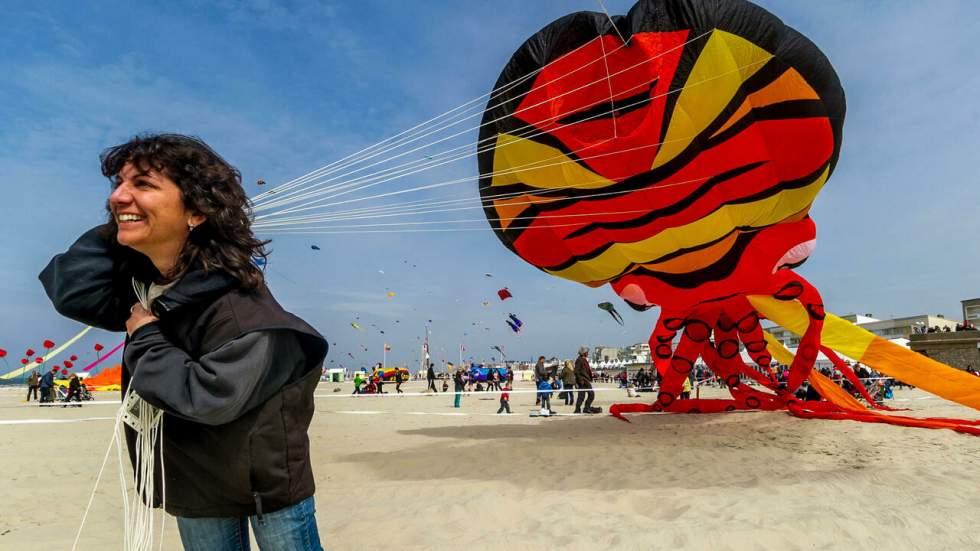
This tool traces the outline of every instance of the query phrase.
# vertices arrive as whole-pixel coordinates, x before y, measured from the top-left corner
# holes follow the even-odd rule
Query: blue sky
[[[15,363],[24,349],[46,338],[63,341],[82,327],[55,314],[35,277],[48,260],[86,229],[102,221],[108,185],[98,171],[98,152],[141,131],[171,131],[200,136],[240,169],[250,195],[258,178],[275,184],[303,174],[487,92],[519,43],[550,21],[572,11],[598,9],[595,1],[267,2],[94,3],[83,8],[72,2],[23,2],[5,6],[5,32],[0,35],[0,215],[0,345]],[[799,271],[820,289],[830,312],[892,316],[937,313],[959,318],[959,300],[980,296],[976,279],[980,229],[977,155],[980,124],[980,60],[973,27],[980,13],[976,2],[765,2],[759,2],[809,37],[827,54],[843,82],[849,104],[840,164],[811,211],[818,227],[818,250]],[[490,231],[443,234],[275,235],[267,280],[282,303],[317,327],[334,345],[329,358],[349,366],[379,361],[382,343],[392,344],[391,360],[405,364],[418,356],[418,340],[430,320],[435,358],[454,359],[461,341],[471,356],[490,358],[492,345],[501,345],[511,357],[570,356],[579,345],[623,345],[647,340],[656,312],[634,313],[607,288],[593,289],[545,275],[509,253]],[[114,346],[123,336],[97,332],[76,347],[84,358],[95,341]],[[627,322],[622,328],[594,305],[605,300],[615,303]],[[476,175],[473,160],[429,178]],[[512,335],[503,320],[512,311],[527,323],[523,335]],[[610,13],[624,13],[632,3],[608,0]],[[508,286],[516,298],[501,304],[494,291]],[[476,182],[451,193],[476,197]]]

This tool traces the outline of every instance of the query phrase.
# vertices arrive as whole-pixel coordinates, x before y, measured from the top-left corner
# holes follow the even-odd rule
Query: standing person
[[[548,415],[556,413],[550,407],[551,388],[550,381],[551,370],[545,364],[545,357],[540,355],[534,369],[535,380],[538,391],[538,400],[536,404],[540,402],[541,410],[541,415]]]
[[[504,410],[508,414],[512,413],[511,412],[509,404],[509,393],[511,389],[510,385],[505,385],[502,392],[500,396],[500,406],[498,409],[497,414],[501,414]]]
[[[579,391],[575,406],[574,413],[584,413],[591,414],[599,411],[591,407],[595,396],[592,389],[593,373],[587,357],[589,349],[583,346],[579,350],[579,354],[574,367],[576,382],[576,386]]]
[[[463,377],[463,371],[461,367],[455,371],[453,375],[454,389],[454,407],[459,409],[460,405],[462,392],[465,390],[465,381]]]
[[[564,405],[572,405],[574,402],[574,393],[572,389],[574,389],[576,382],[573,364],[571,360],[565,360],[564,365],[560,373],[559,377],[565,390],[564,393]]]
[[[38,374],[37,370],[32,370],[31,374],[27,379],[28,385],[27,402],[30,402],[33,393],[34,399],[39,399],[38,394],[38,389],[40,378]]]
[[[691,380],[689,375],[685,377],[683,383],[682,390],[680,394],[680,399],[690,399],[690,396],[692,388]]]
[[[55,383],[54,384],[54,379],[57,368],[55,367],[48,372],[41,376],[39,385],[40,391],[39,403],[44,403],[53,402],[52,395]]]
[[[352,394],[356,395],[361,393],[361,388],[360,388],[364,381],[361,375],[361,371],[356,371],[354,377],[354,390]]]
[[[514,377],[514,372],[511,366],[508,365],[507,368],[506,376],[506,380],[507,384],[511,386],[513,389]]]
[[[248,524],[261,550],[322,550],[315,517],[314,484],[308,430],[314,411],[314,394],[328,347],[325,339],[304,321],[283,309],[271,294],[253,258],[266,258],[266,243],[253,236],[248,203],[239,172],[199,139],[178,135],[141,135],[102,153],[102,173],[113,182],[107,204],[108,222],[83,234],[65,253],[55,256],[39,277],[56,309],[69,318],[110,331],[126,331],[122,386],[164,414],[158,451],[163,467],[154,469],[156,491],[151,503],[158,507],[164,490],[166,511],[175,517],[185,551],[219,549],[227,542],[249,541]],[[125,432],[136,472],[135,433],[127,426]],[[167,474],[164,489],[160,470]]]
[[[81,402],[81,383],[76,373],[72,373],[69,380],[68,392],[64,400],[66,405],[62,407],[67,407],[67,403],[71,402],[73,396],[77,402]],[[81,407],[79,403],[79,407]]]
[[[396,368],[395,378],[396,382],[396,386],[395,388],[397,393],[399,394],[403,393],[401,386],[404,380],[403,378],[404,374],[401,370]]]
[[[378,363],[374,369],[374,375],[376,379],[377,391],[378,394],[384,394],[383,388],[384,382],[384,374],[382,370],[382,364]]]
[[[428,385],[426,389],[426,393],[430,390],[434,393],[438,392],[435,385],[435,380],[436,378],[434,368],[434,363],[429,362],[426,376]]]

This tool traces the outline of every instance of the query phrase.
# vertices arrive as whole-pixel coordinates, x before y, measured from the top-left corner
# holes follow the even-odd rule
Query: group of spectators
[[[59,400],[55,380],[58,369],[54,368],[42,375],[35,369],[27,379],[28,388],[27,395],[27,402],[32,402],[32,397],[40,403],[53,403]],[[90,396],[77,374],[73,373],[68,378],[68,389],[62,401],[66,404],[74,400],[80,404],[84,396]]]
[[[938,325],[931,327],[923,325],[918,325],[913,327],[913,332],[916,334],[921,334],[945,332],[977,331],[977,327],[969,320],[966,320],[961,323],[957,323],[954,329],[952,329],[948,326],[939,327]]]
[[[385,394],[388,392],[383,391],[385,381],[382,364],[375,365],[370,374],[359,371],[355,372],[353,381],[354,385],[354,389],[352,394]],[[401,386],[410,376],[399,368],[394,374],[392,380],[395,384],[395,389],[397,394],[403,393]]]
[[[537,392],[535,405],[540,407],[540,414],[546,416],[557,413],[551,408],[551,399],[553,391],[558,390],[560,398],[566,406],[574,405],[574,413],[596,414],[601,412],[601,408],[593,407],[595,395],[593,388],[595,376],[588,359],[589,348],[584,346],[579,349],[577,358],[574,362],[567,360],[563,363],[562,368],[558,370],[558,364],[546,365],[544,356],[540,356],[533,370]]]

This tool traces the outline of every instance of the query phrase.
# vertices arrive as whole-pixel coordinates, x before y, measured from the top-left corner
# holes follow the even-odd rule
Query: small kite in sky
[[[512,298],[513,296],[509,290],[509,289],[505,287],[497,291],[498,296],[501,300],[505,300],[509,298]]]
[[[495,345],[490,348],[497,351],[502,355],[500,356],[506,357],[506,355],[503,349],[499,345]]]
[[[484,276],[490,278],[492,278],[493,277],[491,273],[487,272],[488,273],[484,273]]]
[[[609,313],[612,318],[621,325],[625,325],[623,319],[619,313],[617,312],[612,303],[608,302],[603,302],[596,305],[601,309]]]
[[[388,297],[391,298],[395,297],[396,295],[396,293],[392,291],[388,291],[387,294]]]
[[[358,324],[354,322],[350,322],[352,323],[350,324],[354,329],[361,330],[361,326]]]
[[[311,249],[314,250],[318,251],[321,250],[319,246],[315,245],[311,245]]]
[[[512,313],[508,314],[509,319],[505,321],[510,328],[516,333],[520,333],[523,327],[523,322],[517,318],[517,316]]]
[[[491,303],[488,301],[483,301],[482,304],[483,307],[489,307]]]
[[[261,186],[266,184],[265,180],[261,179],[258,179],[256,183],[257,185]]]

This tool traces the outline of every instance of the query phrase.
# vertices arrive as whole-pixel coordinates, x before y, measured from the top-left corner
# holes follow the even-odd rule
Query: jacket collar
[[[172,286],[153,302],[151,308],[157,317],[164,317],[186,307],[201,304],[209,303],[230,291],[240,287],[237,279],[220,270],[213,270],[206,272],[201,264],[195,264]]]

